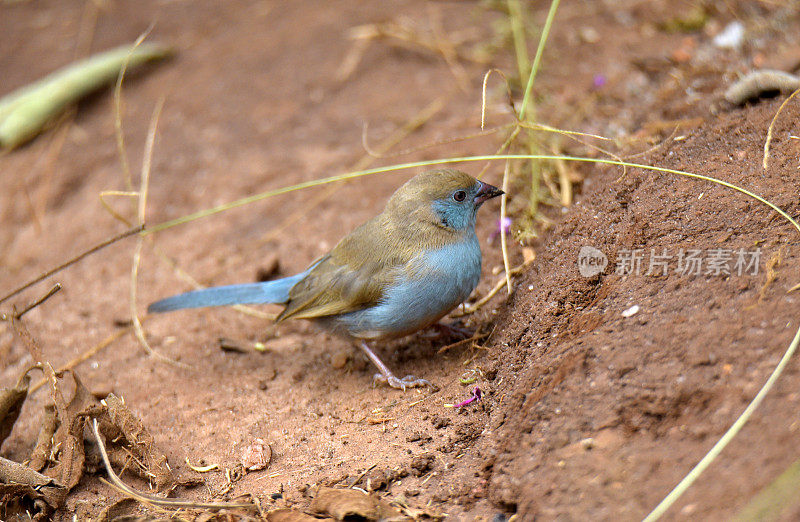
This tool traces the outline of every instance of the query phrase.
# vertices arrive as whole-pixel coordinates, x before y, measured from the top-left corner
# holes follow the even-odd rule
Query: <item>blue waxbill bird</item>
[[[180,309],[227,305],[276,303],[286,305],[276,321],[294,318],[310,319],[335,332],[360,340],[360,347],[381,372],[374,377],[396,388],[431,386],[427,380],[409,376],[397,378],[363,340],[402,337],[434,324],[468,297],[477,285],[481,274],[481,252],[475,230],[476,212],[485,201],[503,194],[501,190],[455,169],[442,169],[419,174],[400,187],[390,198],[383,212],[355,229],[326,254],[302,273],[273,281],[217,287],[188,292],[155,302],[148,307],[148,312],[166,312]]]

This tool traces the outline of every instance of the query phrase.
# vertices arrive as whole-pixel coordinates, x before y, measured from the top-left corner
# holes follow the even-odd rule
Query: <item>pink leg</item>
[[[417,378],[412,375],[408,375],[401,379],[397,378],[369,347],[363,340],[359,345],[362,350],[373,363],[379,369],[380,373],[374,375],[374,382],[384,383],[394,388],[403,390],[404,391],[408,388],[427,386],[433,389],[437,388],[425,379]]]

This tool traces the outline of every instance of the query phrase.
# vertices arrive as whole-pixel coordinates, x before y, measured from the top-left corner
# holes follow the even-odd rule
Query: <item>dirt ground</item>
[[[202,476],[204,486],[178,489],[173,495],[207,501],[255,495],[265,508],[307,509],[317,487],[353,485],[454,520],[592,520],[634,520],[643,518],[707,452],[754,397],[790,343],[798,327],[796,283],[798,232],[766,206],[726,187],[665,173],[580,163],[574,204],[544,211],[552,225],[530,244],[537,257],[515,280],[511,297],[502,292],[463,324],[491,336],[439,352],[452,341],[425,332],[378,347],[398,373],[423,375],[441,388],[436,392],[371,387],[372,367],[347,343],[300,321],[279,325],[226,308],[183,311],[145,319],[150,346],[176,364],[149,355],[128,332],[76,368],[87,387],[100,396],[113,391],[142,419],[175,468],[191,475],[186,463],[220,466]],[[108,2],[14,2],[0,4],[0,95],[27,84],[79,56],[133,41],[153,23],[149,40],[175,45],[176,57],[128,79],[123,90],[125,140],[136,185],[152,109],[165,96],[152,164],[146,219],[154,224],[263,191],[348,171],[364,157],[363,125],[371,145],[380,143],[439,98],[443,106],[391,151],[400,152],[479,131],[482,75],[493,66],[513,75],[516,66],[508,43],[485,65],[388,38],[372,41],[350,74],[342,74],[354,26],[387,22],[403,23],[427,34],[475,43],[491,40],[504,15],[477,2],[246,2]],[[539,122],[616,139],[597,143],[633,161],[712,176],[746,188],[797,216],[800,108],[793,99],[775,122],[769,168],[761,167],[766,132],[785,95],[733,108],[721,96],[739,74],[761,66],[793,71],[800,65],[800,10],[797,2],[736,1],[726,2],[611,0],[600,2],[565,2],[558,12],[535,88]],[[380,211],[387,197],[417,169],[278,196],[167,230],[145,242],[138,276],[136,308],[142,317],[148,302],[189,289],[184,271],[206,286],[252,281],[277,261],[280,275],[295,274],[334,245],[343,234]],[[81,103],[74,119],[0,159],[0,296],[125,228],[100,205],[100,192],[126,189],[115,139],[111,92],[102,92]],[[667,515],[669,519],[728,520],[800,456],[800,366],[795,358],[742,432]],[[2,305],[25,306],[59,281],[64,289],[25,316],[25,322],[57,369],[129,324],[133,240],[127,239],[95,254]],[[55,520],[92,517],[121,495],[102,482],[100,470],[83,478]],[[46,387],[28,400],[0,455],[22,462],[36,441]],[[478,217],[485,271],[475,297],[490,291],[503,264],[496,233],[500,202],[491,201]],[[371,160],[370,166],[495,152],[500,138],[494,135]],[[0,387],[11,386],[32,361],[7,322],[0,322]],[[228,479],[256,438],[268,442],[273,456],[268,468]],[[737,18],[748,30],[741,48],[721,50],[711,40]],[[604,272],[586,277],[579,272],[579,250],[589,245],[609,258]],[[511,122],[498,81],[490,91],[489,125]],[[711,251],[733,253],[730,274],[708,269]],[[679,269],[679,257],[695,249],[705,256],[699,273]],[[759,255],[756,268],[739,274],[734,263],[737,251]],[[460,409],[445,406],[466,399],[477,384],[484,399]],[[535,23],[542,24],[549,4],[535,1],[530,7]],[[694,18],[703,5],[703,27],[675,27],[675,21]],[[487,170],[486,181],[500,184],[503,166],[498,160]],[[599,155],[564,139],[559,152]],[[129,200],[110,199],[121,215],[134,218]],[[620,273],[634,250],[643,255],[640,267]],[[780,513],[785,521],[800,518],[800,501]],[[650,270],[655,254],[665,255],[668,271]],[[522,245],[512,245],[512,265],[522,261]],[[221,350],[220,337],[245,349]],[[458,166],[476,175],[482,162]],[[511,206],[526,196],[512,189]]]

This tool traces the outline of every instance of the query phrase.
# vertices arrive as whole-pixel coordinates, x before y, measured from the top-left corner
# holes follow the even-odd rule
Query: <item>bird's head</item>
[[[465,173],[454,169],[441,169],[420,174],[410,180],[396,191],[387,204],[387,211],[397,218],[427,222],[439,227],[458,231],[472,229],[475,223],[475,219],[478,208],[487,200],[505,193],[496,187],[480,181]]]

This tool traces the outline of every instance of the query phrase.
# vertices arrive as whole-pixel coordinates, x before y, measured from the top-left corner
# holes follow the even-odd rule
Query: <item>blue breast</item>
[[[459,304],[466,300],[477,285],[481,274],[481,251],[474,231],[462,241],[422,254],[397,271],[396,283],[391,285],[379,304],[370,308],[342,315],[336,318],[336,323],[354,337],[365,338],[397,337],[409,334],[434,323]]]

